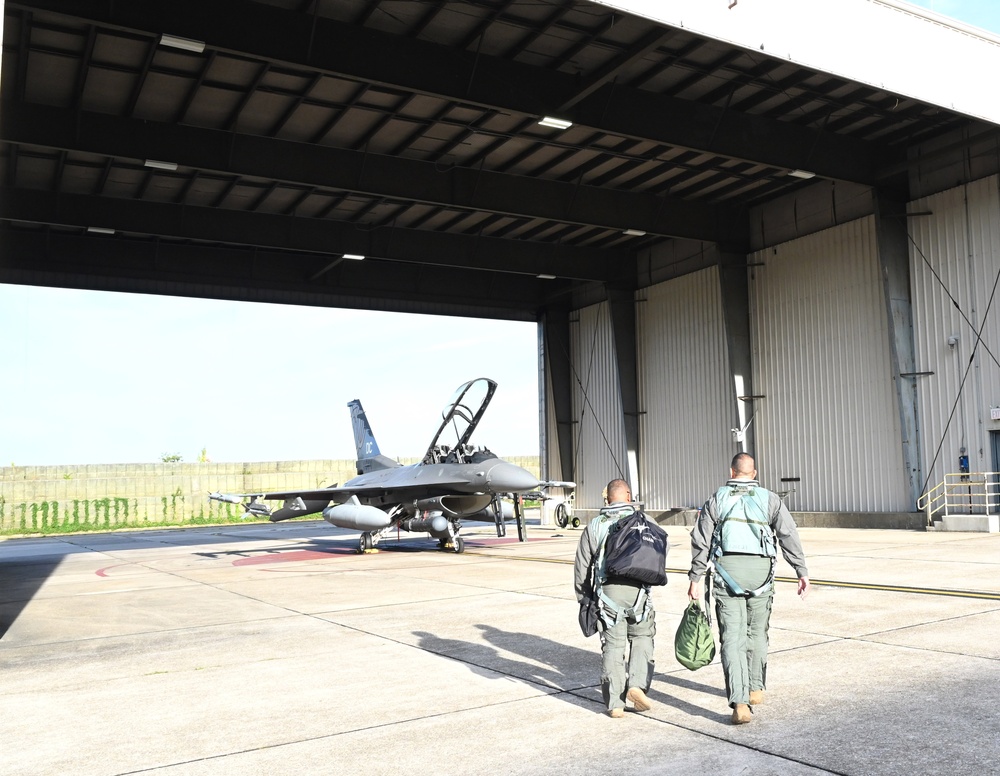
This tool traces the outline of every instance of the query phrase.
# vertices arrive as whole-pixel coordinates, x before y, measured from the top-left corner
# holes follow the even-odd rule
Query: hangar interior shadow
[[[2,640],[11,627],[39,590],[62,562],[63,556],[59,555],[20,561],[0,561],[0,617],[0,640]]]
[[[204,528],[187,527],[183,530],[164,529],[160,531],[126,531],[106,533],[77,534],[43,537],[44,541],[57,541],[67,546],[65,551],[55,554],[30,555],[20,552],[17,548],[39,542],[39,537],[17,537],[4,540],[4,545],[13,549],[8,558],[0,557],[0,640],[4,637],[39,591],[56,571],[67,555],[83,553],[127,550],[127,543],[134,540],[136,548],[151,544],[164,544],[181,547],[202,545],[215,542],[230,545],[241,542],[261,544],[268,541],[268,537],[259,533],[250,534],[234,531],[227,531],[226,527],[213,526]],[[349,537],[333,537],[299,542],[289,541],[282,537],[276,546],[229,550],[213,553],[209,551],[192,553],[204,557],[239,557],[246,558],[269,554],[278,554],[294,550],[314,552],[327,555],[356,554],[356,549],[342,542]],[[269,523],[260,527],[266,530]]]

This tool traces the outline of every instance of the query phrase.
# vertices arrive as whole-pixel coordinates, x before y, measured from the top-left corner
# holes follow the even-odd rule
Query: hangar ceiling
[[[671,239],[705,240],[740,254],[748,250],[748,208],[824,179],[888,187],[905,186],[907,148],[975,123],[960,114],[580,0],[155,0],[6,0],[0,96],[0,282],[24,283],[531,320],[547,307],[569,305],[576,291],[597,285],[642,286],[637,256]],[[574,122],[565,130],[538,124],[547,115]]]

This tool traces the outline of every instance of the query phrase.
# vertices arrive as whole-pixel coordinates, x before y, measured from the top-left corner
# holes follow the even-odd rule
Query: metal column
[[[623,418],[623,424],[627,453],[627,478],[633,493],[638,496],[642,493],[638,465],[639,447],[636,342],[636,316],[634,294],[632,288],[616,288],[609,285],[606,290],[611,317]]]
[[[573,429],[569,310],[561,308],[548,308],[544,314],[542,323],[545,354],[546,376],[552,391],[553,403],[552,411],[556,420],[557,440],[561,470],[555,478],[548,470],[547,456],[541,460],[546,469],[542,479],[559,479],[570,482],[576,479],[573,446]],[[547,429],[543,428],[543,446],[547,451],[550,447],[545,436]]]
[[[735,441],[741,452],[746,452],[756,456],[753,417],[755,406],[753,395],[751,340],[750,336],[749,283],[747,272],[747,255],[740,253],[719,251],[719,276],[735,411],[738,427]]]
[[[893,377],[895,383],[900,420],[901,442],[904,466],[908,474],[909,493],[914,505],[921,494],[922,472],[919,435],[917,425],[917,401],[915,356],[905,200],[876,189],[875,194],[875,220],[878,257],[887,315]]]

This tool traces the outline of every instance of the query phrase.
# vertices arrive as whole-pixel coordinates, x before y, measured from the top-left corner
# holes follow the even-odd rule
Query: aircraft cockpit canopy
[[[497,387],[497,383],[487,378],[478,378],[464,384],[457,389],[442,412],[442,422],[425,455],[424,462],[472,462],[474,458],[482,459],[495,456],[484,448],[476,450],[469,445],[469,440],[485,412]]]

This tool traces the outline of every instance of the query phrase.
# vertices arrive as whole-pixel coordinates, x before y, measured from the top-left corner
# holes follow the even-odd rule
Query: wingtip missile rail
[[[245,511],[243,518],[254,517],[262,517],[270,519],[272,510],[270,506],[257,501],[258,496],[252,496],[249,501],[244,503],[242,497],[225,494],[218,492],[209,493],[209,499],[242,506]]]
[[[218,492],[213,492],[209,494],[210,500],[214,500],[226,503],[237,504],[241,504],[241,498]]]

